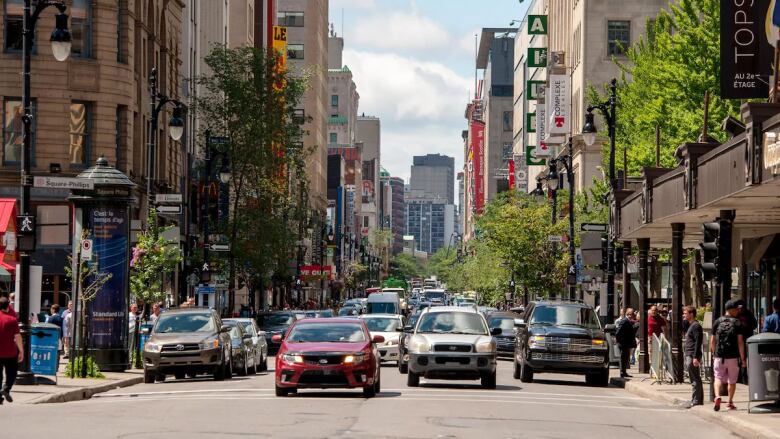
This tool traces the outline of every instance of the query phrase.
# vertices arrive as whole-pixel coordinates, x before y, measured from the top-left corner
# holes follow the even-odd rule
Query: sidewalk
[[[730,411],[725,408],[725,400],[720,412],[714,412],[712,402],[707,402],[702,406],[698,406],[688,409],[692,415],[718,423],[740,437],[747,438],[780,439],[780,413],[748,413],[748,386],[738,384],[734,402],[738,409]],[[628,372],[634,378],[611,378],[611,384],[624,388],[629,392],[645,398],[672,405],[690,402],[691,398],[691,386],[687,381],[683,384],[652,384],[653,380],[646,374],[639,374],[635,366]],[[705,402],[709,400],[709,383],[705,382],[704,387]],[[752,408],[763,403],[755,402],[751,406]]]
[[[67,359],[60,364],[57,380],[57,385],[42,384],[36,385],[14,385],[11,395],[14,399],[14,404],[33,404],[67,402],[88,399],[95,394],[105,392],[117,388],[126,387],[143,382],[143,371],[135,369],[124,372],[104,372],[105,378],[99,379],[73,379],[63,376]]]

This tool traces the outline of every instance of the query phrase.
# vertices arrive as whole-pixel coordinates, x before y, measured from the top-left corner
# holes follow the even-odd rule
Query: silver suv
[[[408,365],[407,386],[417,387],[421,376],[430,379],[480,379],[483,388],[496,388],[496,341],[493,336],[502,333],[500,328],[490,329],[484,317],[472,309],[460,307],[435,307],[425,309],[420,316],[414,328],[409,327],[403,328],[411,334],[408,344],[409,361]]]

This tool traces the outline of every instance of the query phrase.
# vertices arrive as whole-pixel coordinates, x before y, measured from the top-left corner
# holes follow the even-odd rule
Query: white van
[[[388,292],[392,292],[397,293],[400,301],[401,308],[402,310],[406,310],[407,308],[407,304],[406,293],[405,289],[401,288],[393,287],[389,287],[391,288],[383,288],[382,291],[384,293]]]
[[[398,293],[394,292],[383,292],[370,294],[368,298],[366,314],[392,314],[397,315],[401,314],[401,304]]]

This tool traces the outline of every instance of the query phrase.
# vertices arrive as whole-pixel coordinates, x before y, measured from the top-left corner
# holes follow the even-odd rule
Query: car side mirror
[[[148,335],[151,333],[151,328],[149,327],[144,327],[140,329],[141,334]]]
[[[385,342],[385,338],[381,335],[376,335],[372,337],[372,343],[379,344],[379,343],[383,343]]]
[[[222,333],[226,333],[230,331],[230,327],[226,325],[222,325],[219,332]]]
[[[526,322],[522,319],[519,318],[514,320],[514,328],[519,330],[521,329],[525,329],[527,326]]]
[[[250,334],[244,334],[242,338],[244,340],[250,340],[254,337]]]
[[[604,326],[604,330],[606,333],[613,334],[616,332],[616,326],[613,324],[608,324]]]
[[[282,336],[278,334],[274,335],[273,335],[271,339],[273,343],[281,343],[282,341]]]
[[[501,335],[502,333],[502,329],[499,327],[493,327],[490,332],[492,336]]]
[[[406,326],[404,326],[402,330],[404,332],[409,333],[413,332],[414,328],[412,326],[408,325]]]

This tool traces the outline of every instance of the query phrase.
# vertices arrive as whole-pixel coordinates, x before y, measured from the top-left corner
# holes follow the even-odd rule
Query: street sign
[[[33,180],[33,186],[40,188],[65,189],[71,189],[90,190],[94,189],[94,183],[91,179],[60,177],[35,176]]]
[[[209,140],[212,145],[227,145],[229,142],[229,137],[225,136],[213,136],[209,137]]]
[[[548,17],[545,15],[528,15],[528,27],[527,31],[528,35],[547,35],[548,31]]]
[[[548,237],[548,241],[550,242],[559,243],[563,242],[563,240],[562,236],[558,235],[549,235]]]
[[[156,194],[155,199],[156,203],[182,203],[183,199],[182,194]]]
[[[201,285],[197,287],[196,288],[196,293],[199,294],[211,294],[215,292],[215,286],[213,285]]]
[[[165,214],[181,214],[183,208],[179,205],[161,205],[156,207],[156,209],[158,213]]]
[[[627,270],[629,274],[633,274],[638,273],[638,259],[637,255],[629,255],[627,258]]]
[[[87,261],[92,259],[93,240],[89,239],[85,239],[81,241],[81,261]]]
[[[30,235],[35,233],[36,226],[35,225],[35,215],[17,215],[17,221],[18,233],[21,235]]]
[[[581,231],[590,232],[606,232],[607,230],[607,224],[599,223],[585,223],[581,224]]]
[[[230,251],[230,247],[229,244],[211,244],[209,247],[210,250],[216,252],[226,252]]]

